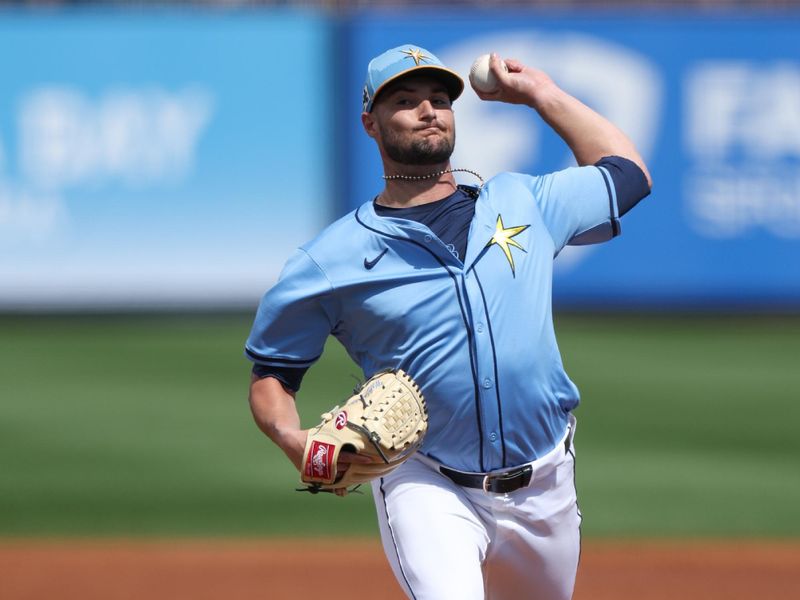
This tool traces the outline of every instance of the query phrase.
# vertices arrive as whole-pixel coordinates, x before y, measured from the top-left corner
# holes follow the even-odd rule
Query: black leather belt
[[[529,485],[532,477],[532,466],[529,464],[503,472],[491,474],[462,472],[443,466],[439,467],[440,472],[458,485],[475,489],[482,489],[487,492],[496,493],[509,493]],[[570,446],[569,436],[568,435],[564,445],[565,453],[569,452]]]
[[[532,472],[532,465],[526,465],[521,468],[495,474],[470,473],[454,470],[444,466],[439,467],[440,472],[449,478],[455,483],[460,486],[478,489],[494,493],[509,493],[526,486],[530,483]]]

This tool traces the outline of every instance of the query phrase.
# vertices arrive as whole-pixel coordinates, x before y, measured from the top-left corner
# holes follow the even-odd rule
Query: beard
[[[386,154],[395,162],[406,165],[435,165],[447,162],[454,151],[455,134],[442,136],[434,135],[419,139],[405,140],[400,136],[390,131],[382,131],[383,145]]]

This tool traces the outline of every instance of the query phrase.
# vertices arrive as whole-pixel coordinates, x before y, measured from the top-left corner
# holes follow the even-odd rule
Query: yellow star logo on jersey
[[[505,255],[510,265],[512,274],[515,278],[515,267],[513,257],[511,253],[510,246],[518,248],[524,252],[528,252],[515,240],[511,239],[527,229],[530,225],[517,226],[506,228],[503,223],[501,215],[498,214],[495,233],[487,244],[487,248],[494,244],[498,245]]]
[[[418,49],[409,48],[409,50],[400,51],[413,59],[415,63],[415,66],[419,66],[420,62],[429,58],[429,57],[423,54],[422,50]]]

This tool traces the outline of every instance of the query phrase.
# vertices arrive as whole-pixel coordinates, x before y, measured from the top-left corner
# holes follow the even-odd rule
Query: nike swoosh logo
[[[385,248],[377,257],[371,260],[364,259],[364,266],[367,270],[371,270],[381,259],[385,255],[389,248]]]

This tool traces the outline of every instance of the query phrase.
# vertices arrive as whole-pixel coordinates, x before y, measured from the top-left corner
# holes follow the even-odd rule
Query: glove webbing
[[[390,461],[382,449],[379,444],[381,438],[379,434],[371,431],[361,425],[348,421],[346,425],[349,428],[362,434],[366,439],[370,441],[383,460],[385,464],[389,464]]]

